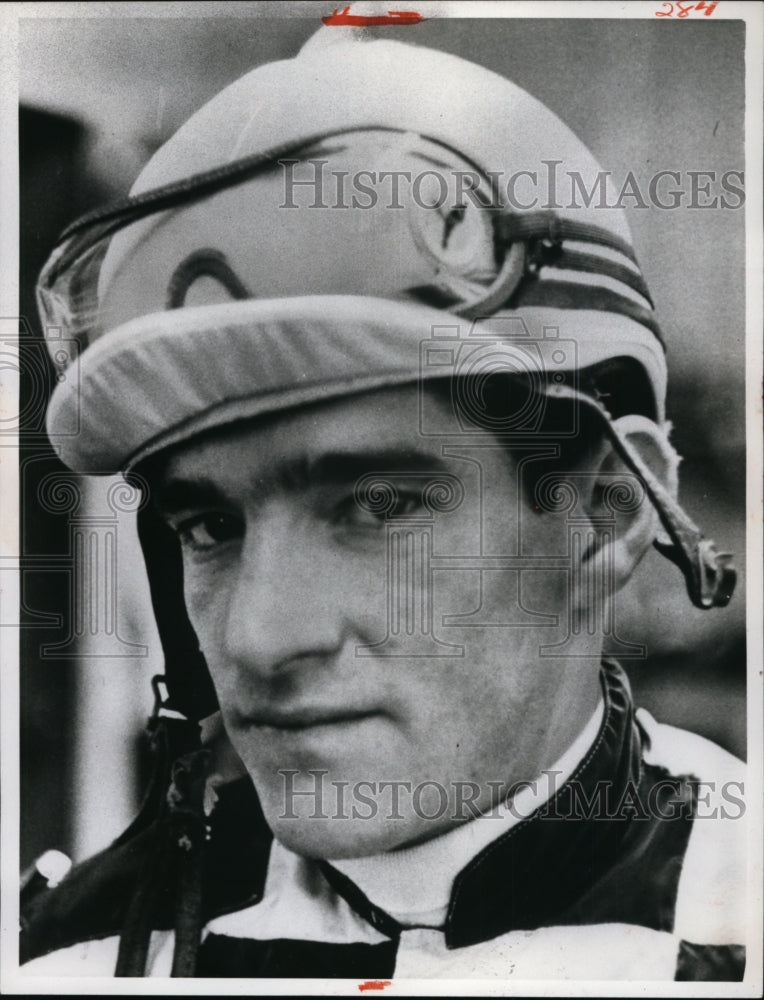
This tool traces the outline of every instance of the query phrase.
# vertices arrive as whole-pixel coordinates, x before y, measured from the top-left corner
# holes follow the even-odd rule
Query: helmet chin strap
[[[732,554],[717,551],[714,541],[706,538],[646,464],[637,450],[621,432],[604,406],[592,397],[564,385],[549,386],[548,394],[556,398],[566,398],[598,415],[604,430],[615,451],[627,466],[640,480],[657,513],[670,541],[654,540],[653,545],[659,552],[677,565],[684,573],[688,594],[693,604],[700,609],[726,606],[732,597],[737,575],[732,563]]]

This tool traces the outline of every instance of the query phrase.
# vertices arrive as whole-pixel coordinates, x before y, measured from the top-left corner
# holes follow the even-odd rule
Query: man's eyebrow
[[[263,497],[279,493],[295,493],[317,486],[351,484],[367,474],[376,473],[392,475],[416,472],[427,474],[447,471],[446,462],[436,454],[409,449],[392,448],[370,452],[331,452],[312,459],[303,455],[279,461],[262,476],[252,482],[251,490]],[[231,501],[225,489],[207,477],[179,476],[169,475],[152,490],[152,502],[163,515],[170,515],[190,507],[228,505]]]
[[[169,516],[187,508],[204,507],[218,507],[226,503],[225,493],[212,481],[206,478],[190,478],[169,476],[151,489],[151,503],[162,515]]]
[[[300,468],[283,470],[287,475],[279,481],[283,487],[306,487],[312,485],[353,483],[363,476],[372,473],[388,474],[420,472],[429,473],[446,471],[446,462],[439,455],[410,449],[393,449],[372,451],[328,453],[306,463]],[[289,473],[299,473],[294,479],[289,479]]]

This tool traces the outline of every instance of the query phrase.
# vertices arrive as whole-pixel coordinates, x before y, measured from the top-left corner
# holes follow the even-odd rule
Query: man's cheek
[[[355,554],[338,560],[335,574],[327,583],[331,596],[332,609],[327,613],[336,614],[346,621],[348,638],[354,648],[354,652],[364,657],[366,647],[380,643],[390,631],[392,618],[391,601],[395,599],[396,585],[393,576],[395,569],[389,565],[387,548],[367,557],[360,557]]]
[[[225,645],[225,637],[228,619],[225,587],[202,584],[197,575],[186,574],[184,581],[184,591],[186,611],[217,687],[217,681],[214,675],[224,655]]]
[[[528,568],[518,574],[519,598],[521,604],[531,612],[556,619],[561,611],[568,607],[570,596],[570,571],[566,568],[554,567],[556,568]],[[551,619],[547,624],[552,625]]]

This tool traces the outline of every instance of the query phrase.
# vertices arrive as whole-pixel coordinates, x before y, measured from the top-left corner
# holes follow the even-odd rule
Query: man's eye
[[[182,545],[196,552],[208,551],[229,541],[239,538],[243,535],[243,526],[240,520],[230,515],[219,513],[206,513],[190,518],[178,524],[176,530]]]
[[[354,528],[378,530],[386,521],[406,516],[411,516],[423,510],[422,496],[420,492],[397,490],[394,503],[390,504],[380,505],[380,509],[372,509],[359,503],[356,497],[348,497],[337,508],[336,520],[339,524]]]

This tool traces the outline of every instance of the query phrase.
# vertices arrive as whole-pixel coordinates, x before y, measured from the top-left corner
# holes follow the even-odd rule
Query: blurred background
[[[126,193],[145,162],[188,116],[216,92],[259,63],[294,56],[331,8],[322,4],[185,4],[182,17],[132,16],[141,5],[114,5],[112,15],[20,19],[21,310],[23,551],[22,566],[22,865],[52,846],[81,859],[106,844],[126,826],[137,808],[148,765],[143,729],[152,704],[149,678],[161,668],[128,502],[115,502],[111,481],[78,481],[63,469],[41,431],[42,402],[54,383],[41,350],[33,283],[62,227],[86,210]],[[679,571],[655,553],[649,553],[619,610],[619,637],[647,645],[647,659],[627,664],[637,700],[661,720],[694,730],[745,757],[745,611],[744,212],[686,207],[675,210],[635,209],[628,212],[640,261],[658,309],[669,351],[669,413],[682,463],[682,501],[706,534],[737,555],[739,589],[729,608],[703,613],[690,606]],[[744,170],[744,23],[703,19],[698,21],[602,20],[430,20],[407,30],[409,39],[465,56],[507,76],[548,105],[580,136],[617,179],[632,171],[644,192],[655,172]],[[104,574],[103,597],[83,611],[82,600],[95,573]],[[67,497],[50,493],[62,481],[70,484]]]

